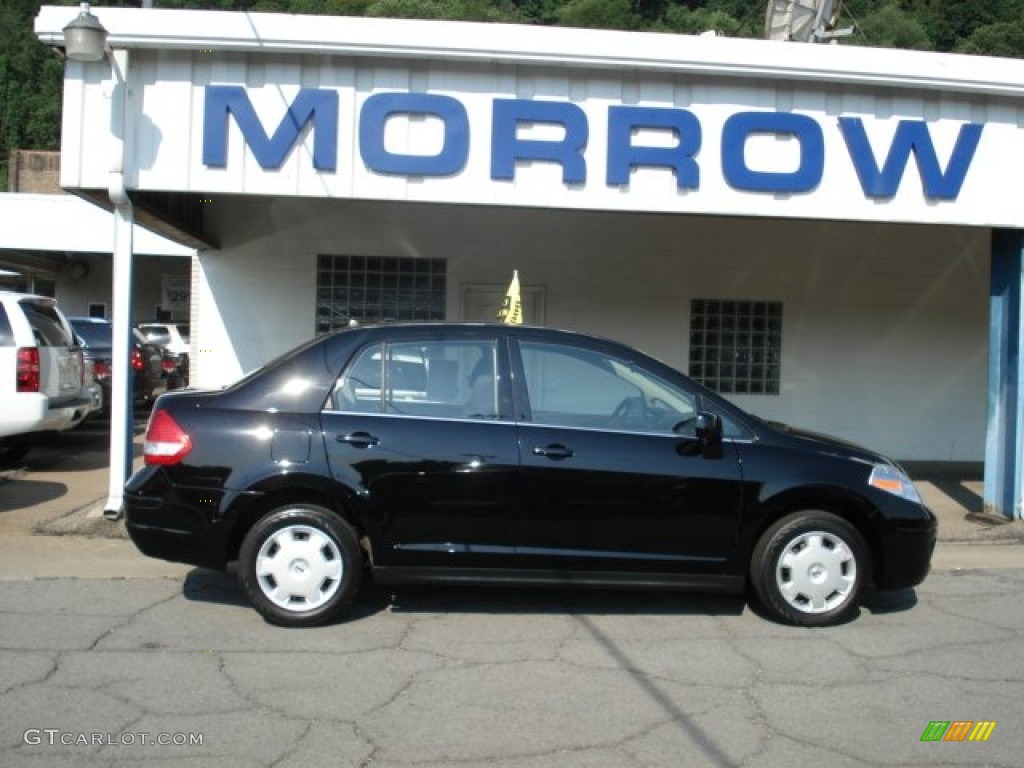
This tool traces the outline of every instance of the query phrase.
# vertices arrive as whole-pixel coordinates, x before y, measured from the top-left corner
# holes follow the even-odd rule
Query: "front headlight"
[[[910,479],[902,469],[890,464],[875,464],[868,480],[869,485],[878,489],[901,497],[916,503],[922,503],[921,498]]]

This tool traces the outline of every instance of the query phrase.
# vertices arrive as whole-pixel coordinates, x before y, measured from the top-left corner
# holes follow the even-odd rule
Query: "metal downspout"
[[[108,195],[114,209],[114,235],[112,296],[113,314],[112,363],[112,384],[110,418],[110,461],[108,497],[104,507],[104,516],[109,519],[119,519],[123,512],[124,486],[131,473],[133,454],[132,388],[133,374],[131,369],[133,244],[133,207],[126,188],[126,161],[129,151],[128,141],[130,125],[128,114],[127,75],[129,54],[127,50],[114,50],[110,55],[112,69],[116,78],[111,107],[111,131],[114,142],[114,158],[108,182]]]

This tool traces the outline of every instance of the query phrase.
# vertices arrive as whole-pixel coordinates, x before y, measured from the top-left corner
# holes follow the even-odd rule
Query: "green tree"
[[[372,0],[365,8],[364,15],[380,17],[478,21],[497,21],[504,20],[501,10],[489,0]]]
[[[640,20],[634,15],[630,0],[569,0],[557,9],[555,16],[559,25],[573,27],[628,30],[640,29]]]
[[[923,50],[934,50],[934,43],[920,19],[901,8],[898,0],[889,0],[870,11],[860,20],[856,30],[858,34],[853,39],[854,43],[867,46]]]
[[[699,34],[713,30],[726,36],[741,36],[740,21],[722,11],[709,10],[705,8],[690,9],[680,5],[675,5],[667,10],[661,25],[666,31],[684,34]]]
[[[0,10],[0,38],[5,42],[0,48],[0,191],[8,188],[9,155],[13,149],[53,149],[59,145],[61,94],[63,67],[57,56],[36,40],[31,23],[41,4],[34,0],[3,0]]]
[[[946,51],[954,50],[963,41],[970,37],[979,29],[1002,22],[1020,21],[1024,8],[1024,0],[919,0],[910,4],[911,8],[927,30],[935,45],[935,50]]]
[[[962,53],[1017,58],[1024,58],[1024,20],[1000,22],[979,27],[957,45],[956,51]]]

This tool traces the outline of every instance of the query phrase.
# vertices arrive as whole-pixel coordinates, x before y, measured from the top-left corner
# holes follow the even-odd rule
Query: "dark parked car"
[[[160,322],[139,323],[138,329],[146,340],[160,347],[164,352],[164,368],[170,372],[175,373],[181,380],[183,385],[187,385],[189,377],[189,348],[190,340],[189,325],[184,323]]]
[[[103,390],[103,416],[109,416],[111,404],[113,326],[109,320],[89,317],[70,317],[70,322],[87,361],[92,361],[95,380]],[[147,406],[169,388],[168,372],[164,365],[165,352],[159,346],[148,342],[137,330],[132,329],[133,339],[131,350],[131,367],[133,375],[133,401],[135,405]]]
[[[381,583],[470,583],[657,587],[741,592],[749,586],[769,616],[797,625],[826,625],[854,616],[865,588],[909,588],[925,579],[936,538],[936,522],[899,466],[869,450],[757,419],[663,364],[623,345],[568,332],[515,326],[442,324],[357,327],[314,339],[219,392],[186,391],[164,395],[154,405],[145,440],[145,466],[128,481],[125,499],[127,528],[137,547],[147,555],[219,569],[236,560],[241,581],[254,607],[275,624],[308,625],[333,619],[352,600],[365,573]]]

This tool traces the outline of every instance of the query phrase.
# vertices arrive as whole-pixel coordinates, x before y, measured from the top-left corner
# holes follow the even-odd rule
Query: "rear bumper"
[[[76,425],[95,409],[96,400],[92,391],[86,391],[82,397],[53,403],[46,395],[37,393],[19,393],[11,397],[10,408],[5,407],[5,412],[0,424],[0,436],[6,436],[52,430],[61,431]]]
[[[197,490],[195,494],[168,487],[163,493],[154,493],[151,487],[145,493],[132,490],[130,481],[124,496],[125,524],[129,537],[142,554],[155,558],[221,570],[226,567],[223,526],[212,522],[205,507],[216,508],[215,504],[200,503],[211,499],[211,492]],[[195,498],[196,494],[206,499]]]

